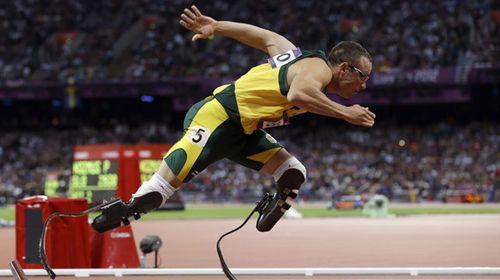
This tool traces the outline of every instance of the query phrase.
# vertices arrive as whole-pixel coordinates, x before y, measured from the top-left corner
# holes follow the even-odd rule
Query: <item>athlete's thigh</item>
[[[278,142],[269,134],[261,129],[259,129],[254,131],[251,135],[244,135],[244,146],[238,154],[233,156],[229,157],[229,159],[247,167],[251,168],[255,170],[261,170],[264,165],[277,153],[284,147]]]
[[[282,166],[282,164],[286,162],[288,160],[293,157],[285,148],[284,148],[274,154],[264,165],[260,170],[262,172],[268,174],[273,175],[278,168]]]
[[[164,159],[176,177],[182,182],[187,182],[212,163],[223,158],[230,156],[232,151],[240,149],[241,141],[237,136],[234,124],[229,119],[226,113],[218,101],[214,99],[200,101],[194,105],[188,112],[184,121],[184,128],[185,132],[182,138],[169,150]]]

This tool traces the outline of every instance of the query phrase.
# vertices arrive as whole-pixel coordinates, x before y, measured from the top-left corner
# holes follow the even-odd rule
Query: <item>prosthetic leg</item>
[[[128,202],[124,202],[120,200],[108,204],[101,208],[102,214],[96,217],[92,222],[92,226],[97,232],[101,233],[118,227],[121,225],[127,225],[130,223],[129,218],[132,217],[136,220],[140,218],[143,214],[147,213],[163,205],[170,196],[173,195],[176,190],[162,177],[156,173],[149,180],[144,182]]]
[[[278,221],[291,206],[291,200],[296,198],[298,194],[298,191],[301,185],[305,180],[303,173],[297,169],[287,169],[277,182],[278,190],[270,202],[259,211],[260,215],[256,227],[260,232],[267,232],[271,230]]]
[[[136,220],[140,219],[141,215],[142,215],[161,206],[163,198],[159,192],[151,192],[142,196],[134,197],[128,202],[124,202],[121,200],[116,200],[106,205],[100,209],[103,212],[93,220],[92,225],[94,230],[100,233],[116,228],[122,225],[126,225],[130,224],[129,218],[132,217]]]
[[[278,192],[272,196],[270,194],[266,193],[240,226],[222,235],[217,242],[217,250],[223,272],[229,280],[236,280],[237,278],[232,274],[223,257],[222,251],[220,247],[221,240],[226,236],[235,232],[242,228],[256,211],[259,215],[256,226],[259,231],[264,232],[270,231],[284,214],[291,206],[291,200],[297,197],[299,188],[305,180],[305,168],[301,165],[294,165],[300,169],[290,168],[285,170],[277,182],[278,186]]]

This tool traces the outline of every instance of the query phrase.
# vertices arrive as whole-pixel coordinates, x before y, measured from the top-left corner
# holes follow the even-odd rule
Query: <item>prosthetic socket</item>
[[[161,206],[163,198],[159,192],[154,191],[139,197],[133,197],[129,202],[124,202],[120,199],[111,202],[101,208],[102,214],[96,217],[92,222],[92,226],[97,232],[101,233],[118,227],[122,225],[127,225],[130,223],[129,218],[132,217],[136,220],[140,218],[142,214],[144,214]]]

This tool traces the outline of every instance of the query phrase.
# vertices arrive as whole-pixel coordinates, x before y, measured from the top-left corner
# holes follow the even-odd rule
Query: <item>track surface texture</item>
[[[500,267],[500,215],[426,215],[385,218],[312,218],[297,220],[281,220],[270,233],[260,233],[255,228],[255,219],[251,220],[243,229],[225,238],[222,242],[222,249],[229,268],[264,268],[343,267]],[[162,268],[220,268],[215,245],[219,236],[239,225],[243,220],[201,220],[137,221],[132,224],[137,245],[144,236],[154,234],[160,236],[163,242],[160,254]],[[236,276],[241,279],[417,279],[500,279],[500,275],[450,275],[446,276],[434,275],[411,276],[407,275],[311,276],[270,275],[264,276]],[[9,261],[15,258],[15,228],[0,228],[1,251],[0,258],[0,269],[7,269]],[[125,276],[126,279],[225,279],[225,276]],[[147,266],[153,266],[153,254],[147,256]],[[97,277],[92,275],[90,279],[117,279],[109,276]],[[75,277],[60,276],[56,279],[66,279]],[[29,278],[42,279],[46,277],[33,277]]]

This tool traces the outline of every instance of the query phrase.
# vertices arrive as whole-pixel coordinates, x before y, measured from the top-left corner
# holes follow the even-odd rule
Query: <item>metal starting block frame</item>
[[[356,275],[360,276],[377,275],[408,275],[412,276],[435,275],[500,275],[500,267],[351,267],[341,267],[337,268],[319,267],[305,267],[301,268],[232,268],[231,271],[236,275],[242,276],[246,275],[277,276],[282,275],[309,276],[328,275],[332,276],[347,275]],[[143,268],[141,269],[54,269],[57,275],[64,276],[84,277],[97,276],[113,276],[117,277],[126,276],[168,276],[179,275],[191,276],[195,275],[199,276],[224,275],[222,268]],[[0,270],[0,277],[5,276],[14,276],[14,278],[19,280],[26,279],[26,275],[31,276],[46,276],[47,272],[42,269],[27,269],[23,271],[20,266],[14,272],[11,265],[11,270],[6,269]]]

